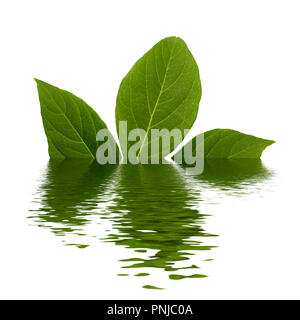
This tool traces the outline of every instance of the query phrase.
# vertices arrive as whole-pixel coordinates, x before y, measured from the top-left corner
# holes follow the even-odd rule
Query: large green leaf
[[[41,108],[41,112],[44,128],[48,142],[48,150],[50,158],[56,159],[59,158],[95,158],[97,149],[100,143],[96,141],[96,134],[101,129],[107,128],[106,125],[92,108],[81,99],[69,92],[58,88],[40,80],[35,79],[37,84]]]
[[[201,134],[201,136],[198,143],[204,143],[204,158],[209,159],[259,159],[264,149],[276,141],[263,139],[254,136],[242,133],[234,130],[228,129],[214,129]],[[196,149],[197,137],[195,137],[187,143],[192,145],[192,156],[196,156]],[[177,152],[182,153],[185,147]],[[176,159],[176,155],[172,158]],[[184,157],[182,154],[182,160]]]
[[[196,118],[201,95],[201,86],[198,67],[191,53],[183,40],[176,37],[169,37],[160,41],[141,58],[135,64],[122,81],[118,92],[116,108],[116,123],[122,151],[126,154],[126,143],[128,143],[128,148],[136,142],[122,140],[122,133],[119,132],[119,121],[127,121],[128,132],[133,129],[140,128],[144,130],[147,134],[142,141],[137,153],[138,158],[144,148],[148,148],[148,156],[153,155],[153,149],[151,155],[151,143],[149,137],[152,129],[166,129],[171,130],[175,128],[179,129],[184,137],[184,129],[190,129]],[[165,150],[160,150],[158,156],[160,159],[167,155]],[[178,143],[171,141],[170,151],[174,150]]]

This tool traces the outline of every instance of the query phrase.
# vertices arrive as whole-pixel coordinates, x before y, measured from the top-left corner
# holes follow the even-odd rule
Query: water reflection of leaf
[[[34,210],[31,217],[39,226],[50,228],[56,235],[65,236],[76,234],[82,239],[90,235],[83,229],[91,223],[91,217],[96,218],[100,224],[106,219],[112,224],[112,230],[101,239],[128,248],[128,259],[121,259],[122,267],[129,271],[133,271],[135,276],[148,279],[152,268],[161,269],[169,272],[169,278],[173,280],[206,277],[202,274],[194,274],[192,270],[200,267],[192,261],[192,256],[203,254],[212,248],[211,240],[214,235],[204,230],[204,225],[207,214],[201,207],[209,201],[205,197],[205,191],[218,190],[225,190],[231,194],[240,195],[254,191],[266,181],[273,174],[258,160],[233,161],[227,160],[210,160],[205,162],[205,171],[200,175],[191,177],[185,174],[183,169],[175,165],[170,164],[156,165],[139,165],[101,166],[94,162],[79,160],[66,160],[62,162],[50,161],[37,193],[38,210]],[[186,269],[184,275],[173,273],[181,269]],[[84,248],[88,245],[79,243],[78,248]],[[140,272],[135,271],[140,268],[145,268]],[[68,245],[75,245],[69,241]],[[100,204],[105,205],[103,210]]]
[[[39,204],[39,208],[33,211],[34,213],[33,219],[38,221],[43,226],[49,225],[56,234],[60,235],[78,230],[79,227],[88,224],[91,211],[98,207],[99,199],[109,184],[110,178],[116,167],[114,166],[100,166],[95,162],[88,160],[70,160],[58,161],[50,160],[42,182],[37,192],[37,196]]]
[[[155,165],[139,166],[122,165],[119,174],[119,181],[115,190],[118,196],[110,210],[116,214],[112,219],[116,231],[104,239],[129,248],[139,249],[152,249],[158,251],[153,255],[146,258],[137,258],[123,259],[122,261],[132,263],[124,268],[161,268],[168,271],[190,268],[197,268],[197,266],[189,264],[183,267],[176,267],[176,261],[189,261],[189,256],[200,250],[209,250],[213,246],[206,245],[200,240],[210,236],[203,228],[203,221],[206,217],[189,203],[195,201],[195,197],[189,188],[183,176],[177,171],[173,165]]]
[[[265,182],[271,178],[274,173],[266,167],[264,165],[260,159],[241,159],[237,160],[217,159],[205,160],[204,167],[204,171],[199,175],[192,176],[194,179],[199,182],[201,187],[207,189],[228,191],[227,194],[233,194],[238,196],[257,191],[262,186],[264,186]]]

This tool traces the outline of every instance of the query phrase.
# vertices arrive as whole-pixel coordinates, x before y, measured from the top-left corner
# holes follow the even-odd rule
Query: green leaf
[[[127,127],[129,132],[133,129],[140,128],[145,130],[147,134],[142,141],[137,153],[139,158],[144,148],[148,148],[148,155],[150,158],[151,152],[151,143],[149,137],[152,129],[166,129],[171,130],[178,127],[184,137],[184,129],[190,129],[196,119],[201,95],[201,86],[198,67],[191,53],[183,40],[176,37],[169,37],[160,41],[141,58],[135,64],[122,81],[118,92],[116,108],[116,123],[122,151],[126,153],[126,144],[122,141],[119,130],[119,121],[127,121]],[[161,159],[169,153],[164,150],[159,150],[159,158]],[[171,141],[170,152],[172,152],[177,145],[174,141]],[[128,140],[128,147],[136,143]]]
[[[199,139],[200,143],[204,143],[204,158],[209,159],[259,159],[264,149],[274,143],[275,141],[260,138],[233,130],[229,129],[214,129],[201,134],[203,136],[204,134],[204,139]],[[195,137],[187,143],[192,145],[192,152],[194,157],[196,154],[196,137]],[[183,152],[185,147],[178,151]],[[182,160],[184,157],[182,154]],[[177,158],[174,155],[173,158]]]
[[[58,88],[40,80],[36,80],[41,108],[41,112],[44,128],[48,142],[48,150],[50,158],[54,159],[73,158],[95,158],[97,149],[100,143],[96,141],[96,135],[99,130],[107,127],[95,111],[81,99],[69,92]]]

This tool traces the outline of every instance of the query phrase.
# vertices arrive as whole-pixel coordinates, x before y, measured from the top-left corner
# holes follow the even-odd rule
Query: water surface
[[[186,174],[184,168],[174,164],[152,165],[113,165],[101,166],[94,162],[67,160],[61,162],[50,161],[46,169],[34,198],[35,207],[31,212],[30,218],[39,226],[51,230],[55,236],[60,236],[64,245],[71,245],[83,249],[92,244],[90,238],[97,238],[101,243],[110,242],[123,247],[128,253],[128,258],[111,262],[120,264],[119,276],[128,276],[145,277],[145,288],[160,288],[153,286],[152,275],[154,269],[166,273],[170,280],[181,280],[187,278],[203,278],[207,276],[201,272],[201,265],[190,262],[193,256],[202,255],[197,261],[210,261],[204,253],[216,249],[213,239],[218,236],[205,229],[205,221],[209,214],[203,211],[203,204],[212,203],[220,203],[223,196],[243,196],[263,189],[265,181],[272,177],[272,172],[265,167],[260,160],[248,160],[238,161],[216,160],[206,162],[204,171],[201,175],[191,176]],[[104,234],[100,226],[105,226]],[[208,196],[212,192],[213,196]]]

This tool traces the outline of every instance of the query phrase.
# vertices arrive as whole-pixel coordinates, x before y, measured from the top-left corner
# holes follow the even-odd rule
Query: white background
[[[90,1],[63,0],[41,1],[0,1],[0,40],[1,172],[0,241],[0,298],[166,298],[205,298],[300,298],[299,215],[298,192],[299,188],[298,169],[299,150],[300,64],[300,3],[296,0],[224,1],[130,0]],[[115,100],[119,84],[136,60],[162,38],[175,35],[184,38],[199,65],[203,91],[198,118],[190,135],[214,128],[229,128],[276,141],[264,154],[263,161],[278,173],[272,193],[243,200],[226,199],[207,223],[210,232],[219,234],[219,247],[208,269],[209,277],[198,282],[174,281],[166,291],[146,291],[129,279],[116,277],[120,267],[112,262],[120,260],[121,249],[112,248],[107,245],[83,250],[63,246],[54,236],[42,229],[29,227],[26,219],[31,199],[39,177],[48,160],[47,145],[42,126],[34,77],[68,90],[82,98],[96,110],[114,133],[114,116]],[[109,254],[110,260],[102,259]]]

